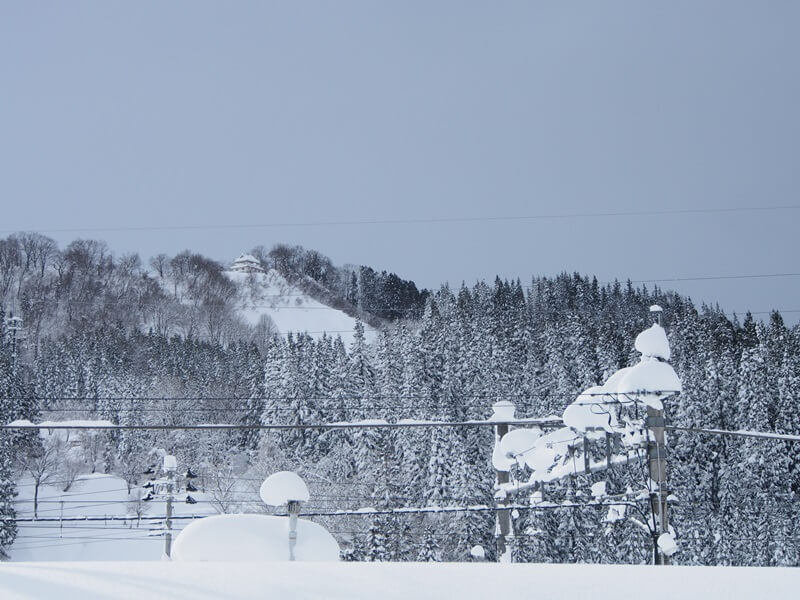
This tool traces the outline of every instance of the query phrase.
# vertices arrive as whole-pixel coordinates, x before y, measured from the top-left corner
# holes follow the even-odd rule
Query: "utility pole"
[[[502,509],[498,508],[496,512],[496,550],[498,563],[507,552],[507,539],[511,533],[510,511],[507,509]],[[515,405],[508,400],[498,402],[493,405],[493,414],[492,419],[497,420],[514,420],[515,416]],[[495,444],[498,445],[503,436],[509,432],[509,423],[499,422],[495,426]],[[496,486],[499,490],[501,485],[509,482],[509,473],[506,471],[496,470]],[[500,503],[507,504],[508,500],[505,497]]]
[[[167,559],[171,559],[172,531],[172,520],[171,520],[173,508],[173,480],[175,472],[177,468],[177,463],[174,456],[168,455],[164,457],[164,469],[167,475],[166,492],[167,492],[165,517],[165,532],[164,537],[165,541],[164,554]]]
[[[650,480],[656,483],[656,489],[651,491],[650,496],[654,535],[656,539],[660,534],[669,532],[669,524],[667,498],[668,494],[667,481],[667,465],[665,435],[665,419],[663,410],[657,410],[648,406],[645,424],[652,434],[648,439],[648,460]],[[658,549],[657,540],[654,540],[654,564],[668,565],[670,561],[669,557]],[[660,306],[650,306],[650,311],[656,322],[660,327],[662,310]]]

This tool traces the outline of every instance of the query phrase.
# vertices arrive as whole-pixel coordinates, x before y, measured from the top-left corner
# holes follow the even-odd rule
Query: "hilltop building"
[[[245,273],[264,273],[264,269],[261,265],[260,261],[253,256],[248,254],[242,254],[233,262],[230,268],[231,271]]]

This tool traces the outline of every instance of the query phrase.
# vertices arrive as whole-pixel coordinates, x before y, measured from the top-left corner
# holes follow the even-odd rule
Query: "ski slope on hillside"
[[[265,273],[258,272],[248,273],[233,271],[225,271],[225,275],[237,285],[239,293],[236,302],[237,313],[249,324],[256,326],[264,315],[269,318],[281,334],[292,332],[308,332],[313,338],[319,338],[325,333],[332,337],[340,336],[347,347],[352,343],[356,319],[339,310],[330,307],[312,298],[291,284],[275,270],[270,270]],[[375,336],[375,331],[365,325],[366,337],[370,339]]]

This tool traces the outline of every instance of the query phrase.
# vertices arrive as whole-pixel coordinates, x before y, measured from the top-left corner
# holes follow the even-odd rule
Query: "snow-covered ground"
[[[551,600],[645,598],[652,600],[793,598],[800,587],[800,569],[715,567],[663,567],[584,565],[453,563],[282,563],[276,569],[274,564],[209,562],[201,563],[0,563],[0,589],[4,600],[55,598],[89,600],[103,598],[157,598],[207,600],[239,598],[258,598],[351,600],[381,598],[385,600],[430,599],[484,600],[490,598],[541,598]]]
[[[159,560],[163,551],[164,541],[159,532],[161,525],[151,523],[153,517],[165,514],[165,500],[159,499],[139,503],[146,512],[139,518],[135,515],[136,495],[142,493],[142,488],[134,488],[132,495],[128,495],[125,481],[118,477],[101,474],[81,475],[66,493],[61,487],[46,485],[40,487],[38,517],[57,521],[20,522],[16,541],[9,551],[12,561],[136,561]],[[208,515],[217,513],[203,492],[191,492],[197,504],[185,504],[186,494],[175,494],[174,515]],[[34,487],[29,477],[19,481],[15,506],[20,519],[32,518]],[[84,521],[60,520],[79,516],[120,518],[128,515],[127,520],[88,520]],[[192,521],[186,520],[174,520],[172,529],[179,530]]]
[[[248,324],[256,326],[264,315],[270,319],[281,334],[291,332],[307,332],[315,338],[321,337],[324,332],[333,337],[340,335],[347,346],[352,343],[356,320],[345,313],[317,301],[286,281],[284,277],[275,270],[270,270],[265,273],[246,273],[226,270],[225,275],[237,284],[239,295],[237,299],[237,312]],[[375,332],[365,325],[367,339],[371,339]]]

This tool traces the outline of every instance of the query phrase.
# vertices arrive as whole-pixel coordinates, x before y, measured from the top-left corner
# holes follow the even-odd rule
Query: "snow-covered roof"
[[[231,269],[233,271],[256,271],[263,272],[263,269],[259,260],[250,254],[241,254],[237,259],[232,262]]]

